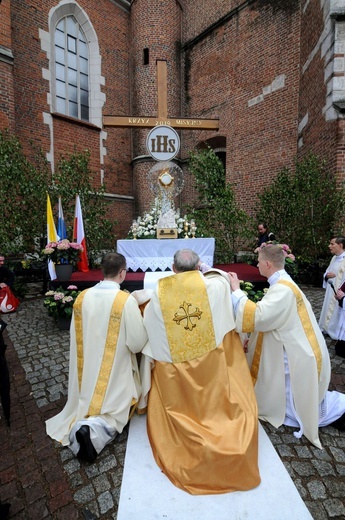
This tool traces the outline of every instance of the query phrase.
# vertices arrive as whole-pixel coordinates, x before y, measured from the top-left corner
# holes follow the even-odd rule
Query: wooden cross
[[[200,130],[198,129],[219,130],[219,119],[202,119],[180,118],[169,118],[167,112],[167,62],[159,59],[157,62],[157,79],[158,101],[158,106],[157,117],[139,116],[141,117],[121,116],[103,116],[103,126],[106,126],[136,128],[150,128],[161,125],[166,125],[174,128],[191,129]]]
[[[192,323],[191,318],[198,318],[196,319],[200,320],[202,313],[197,306],[194,312],[190,313],[188,308],[192,305],[191,304],[186,302],[182,302],[184,303],[179,308],[183,310],[184,314],[183,315],[176,313],[175,314],[173,320],[174,321],[180,326],[180,322],[186,319],[187,320],[186,325],[184,328],[187,330],[193,330],[193,328],[197,325]]]

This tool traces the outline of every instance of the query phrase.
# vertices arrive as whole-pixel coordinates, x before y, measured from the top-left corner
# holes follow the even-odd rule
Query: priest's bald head
[[[172,267],[174,272],[177,273],[192,271],[198,269],[199,264],[200,260],[199,256],[193,250],[189,249],[181,249],[176,252],[174,256],[174,262]]]

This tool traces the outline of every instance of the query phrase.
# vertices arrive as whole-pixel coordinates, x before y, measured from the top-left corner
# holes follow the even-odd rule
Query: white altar
[[[213,265],[215,242],[215,238],[188,238],[186,239],[151,239],[117,240],[117,252],[125,256],[127,261],[127,267],[135,271],[139,269],[145,272],[149,269],[153,271],[160,269],[163,271],[172,267],[174,253],[180,249],[191,249],[195,251],[203,262],[211,266]]]

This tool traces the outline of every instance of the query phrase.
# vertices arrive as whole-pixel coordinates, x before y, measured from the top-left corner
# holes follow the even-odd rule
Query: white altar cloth
[[[155,290],[159,279],[164,277],[171,276],[174,274],[172,271],[161,271],[159,272],[146,272],[144,278],[144,283],[143,288],[146,289],[150,289]]]
[[[211,266],[213,265],[215,242],[215,238],[197,238],[193,239],[152,239],[120,240],[117,241],[117,252],[122,254],[126,257],[127,263],[127,267],[135,271],[139,269],[145,272],[148,268],[154,271],[158,269],[164,270],[172,267],[174,253],[180,249],[192,249],[197,253],[203,262]]]

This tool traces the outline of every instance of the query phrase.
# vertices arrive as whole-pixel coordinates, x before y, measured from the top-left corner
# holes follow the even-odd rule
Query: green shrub
[[[95,187],[94,175],[89,166],[90,153],[86,150],[81,152],[76,150],[67,157],[61,157],[57,162],[55,171],[53,176],[50,167],[40,150],[34,150],[34,161],[30,162],[25,155],[18,139],[6,130],[0,133],[0,193],[2,205],[2,210],[0,214],[0,244],[1,252],[6,255],[39,251],[46,245],[46,228],[47,224],[46,209],[47,191],[50,196],[53,208],[57,208],[58,196],[61,196],[65,219],[67,226],[68,237],[72,240],[72,234],[75,206],[75,196],[79,193],[83,214],[83,220],[87,245],[88,253],[97,257],[99,251],[114,248],[115,244],[114,226],[117,221],[111,221],[107,216],[109,202],[105,196],[106,186],[102,185]]]
[[[46,193],[49,181],[48,171],[44,169],[38,169],[28,161],[18,140],[7,131],[2,131],[0,135],[0,195],[2,205],[0,215],[0,246],[2,253],[6,255],[10,253],[15,254],[19,252],[31,252],[35,247],[35,237],[39,238],[45,233],[46,223]]]
[[[216,242],[215,255],[215,263],[223,263],[232,262],[240,244],[248,237],[252,235],[252,224],[249,215],[237,206],[233,189],[231,185],[225,182],[225,174],[223,165],[212,149],[208,148],[204,150],[190,153],[189,169],[195,179],[195,184],[198,194],[198,200],[196,208],[188,207],[189,219],[194,217],[197,227],[197,235],[214,237]]]
[[[75,196],[79,193],[83,215],[83,220],[88,252],[97,255],[101,250],[114,249],[116,236],[114,232],[115,220],[111,221],[107,216],[109,203],[105,197],[106,188],[104,184],[95,188],[95,175],[91,170],[89,164],[90,153],[87,149],[81,152],[75,151],[67,157],[61,157],[57,163],[53,178],[53,182],[49,187],[49,191],[51,199],[52,205],[57,205],[58,200],[58,196],[61,196],[68,238],[72,239],[73,226],[75,207]]]
[[[343,185],[339,185],[336,178],[326,166],[326,163],[311,153],[301,161],[297,162],[294,170],[287,168],[282,169],[271,184],[258,196],[260,205],[257,215],[257,220],[267,222],[279,242],[288,243],[296,256],[302,257],[304,263],[313,263],[318,258],[328,256],[328,246],[330,238],[335,234],[341,234],[344,225],[343,202],[345,193]]]

